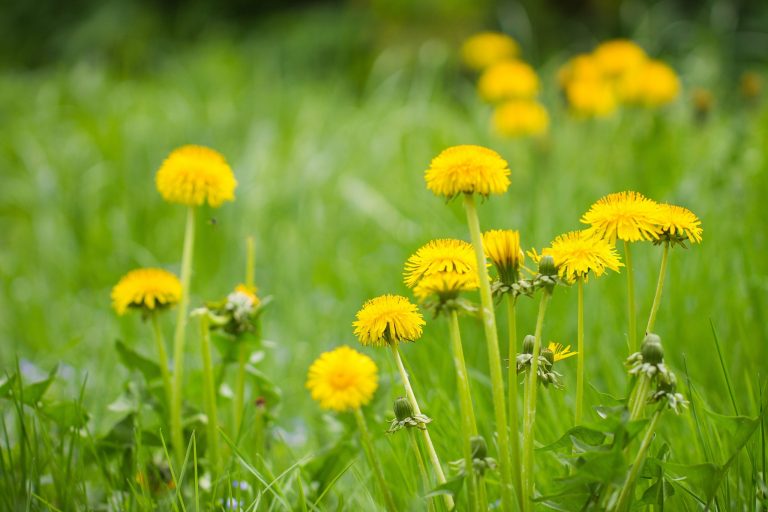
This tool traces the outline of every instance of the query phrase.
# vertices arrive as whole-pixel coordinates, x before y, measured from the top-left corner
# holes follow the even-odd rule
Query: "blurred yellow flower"
[[[234,201],[234,193],[237,183],[231,169],[222,155],[216,151],[203,146],[187,145],[174,150],[165,160],[156,174],[156,185],[159,192],[166,201],[192,206],[199,206],[206,202],[212,207],[219,207],[224,201]]]
[[[617,238],[629,242],[658,239],[659,233],[660,213],[657,203],[637,192],[631,191],[608,194],[596,202],[590,208],[581,218],[581,222],[592,226],[588,229],[599,237],[603,238],[614,244]]]
[[[571,109],[576,115],[586,117],[605,117],[615,112],[617,105],[616,95],[613,88],[610,83],[600,79],[578,79],[567,84],[565,91],[566,98]]]
[[[370,402],[378,386],[377,366],[371,358],[346,346],[342,346],[331,351],[321,354],[312,364],[309,369],[306,386],[310,391],[312,398],[318,402],[322,408],[341,412],[357,409]]]
[[[437,195],[451,198],[461,193],[477,193],[485,196],[504,193],[510,184],[509,176],[510,172],[507,162],[496,152],[484,147],[472,145],[461,145],[447,148],[432,160],[429,168],[425,173],[427,188]]]
[[[520,239],[519,232],[515,230],[490,230],[483,233],[483,246],[486,257],[491,260],[497,271],[502,282],[506,284],[511,284],[517,280],[519,269],[524,260],[524,255],[520,247]]]
[[[557,76],[558,84],[565,89],[569,83],[579,81],[599,81],[604,79],[602,71],[593,55],[589,54],[579,54],[568,60],[558,71]]]
[[[570,352],[571,346],[569,345],[564,347],[561,343],[551,342],[550,341],[547,348],[553,353],[555,362],[574,356],[578,354],[578,352]]]
[[[526,63],[518,60],[507,60],[495,64],[485,70],[481,75],[478,81],[478,91],[481,97],[486,101],[493,103],[511,99],[533,99],[539,92],[539,79],[534,69]]]
[[[740,90],[743,97],[749,100],[755,99],[760,95],[762,88],[762,77],[757,73],[752,71],[748,71],[741,74],[740,85]]]
[[[234,293],[238,293],[243,295],[251,300],[253,307],[257,307],[261,302],[257,294],[258,290],[256,286],[250,286],[243,284],[239,284],[234,288]]]
[[[403,296],[386,294],[370,300],[366,302],[356,316],[357,320],[352,324],[355,328],[354,333],[362,344],[378,347],[385,346],[392,342],[415,341],[421,337],[422,328],[425,323],[423,317],[416,306]]]
[[[413,289],[414,294],[421,302],[434,295],[438,296],[442,302],[443,301],[454,299],[458,296],[460,292],[474,290],[479,287],[479,280],[476,272],[465,273],[449,272],[438,272],[423,277]]]
[[[601,238],[596,236],[588,230],[567,232],[555,238],[550,247],[544,249],[542,255],[551,255],[558,270],[560,277],[570,282],[574,282],[580,278],[586,280],[590,271],[597,277],[601,276],[608,269],[616,271],[623,265],[620,261],[614,245]]]
[[[681,241],[686,239],[692,243],[700,243],[702,240],[702,233],[701,222],[695,214],[686,208],[679,206],[667,204],[658,204],[659,216],[659,226],[661,230],[659,238],[663,240],[674,241]]]
[[[478,71],[480,71],[500,61],[516,57],[519,53],[519,47],[515,40],[506,34],[494,32],[481,32],[466,39],[461,48],[461,56],[464,63],[468,68]]]
[[[607,41],[602,43],[594,50],[593,55],[597,65],[605,76],[609,78],[616,78],[642,65],[647,58],[644,50],[638,45],[632,41],[623,39],[616,39]]]
[[[691,96],[695,113],[700,116],[706,116],[712,108],[714,104],[714,97],[711,91],[707,89],[698,87],[694,89]]]
[[[492,119],[492,124],[496,132],[502,136],[513,137],[531,135],[541,135],[547,132],[549,124],[549,117],[546,109],[539,103],[535,101],[525,100],[512,100],[499,105],[494,111]]]
[[[618,90],[621,100],[626,103],[639,105],[647,107],[658,107],[672,102],[678,95],[680,91],[680,82],[674,70],[666,63],[656,60],[648,60],[640,67],[624,75],[618,84]]]
[[[437,239],[429,242],[420,248],[406,260],[404,271],[405,285],[412,289],[423,278],[432,274],[444,272],[453,272],[459,274],[471,273],[476,275],[477,262],[472,245],[462,240],[452,239]]]
[[[163,269],[151,268],[143,268],[127,272],[113,288],[111,294],[112,304],[117,314],[122,315],[126,313],[129,308],[139,308],[149,311],[165,308],[175,305],[181,298],[182,287],[178,278],[173,274]]]

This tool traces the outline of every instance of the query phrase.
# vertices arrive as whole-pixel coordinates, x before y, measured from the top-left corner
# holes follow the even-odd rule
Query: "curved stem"
[[[628,335],[629,355],[638,351],[637,342],[636,310],[635,305],[634,279],[631,252],[631,248],[628,241],[624,241],[625,257],[625,263],[627,278],[628,304]]]
[[[661,299],[662,292],[668,260],[668,255],[670,246],[669,242],[665,242],[662,257],[659,275],[655,294],[646,329],[646,334],[651,333],[654,326]]]
[[[470,437],[477,434],[477,427],[471,397],[470,385],[463,352],[457,311],[453,309],[450,313],[449,327],[459,398],[462,433],[462,445],[465,465],[468,501],[470,510],[475,510],[477,506],[477,494],[475,473],[473,469],[473,461]]]
[[[406,396],[410,402],[415,414],[420,415],[422,414],[415,395],[411,386],[410,380],[404,366],[400,355],[397,341],[392,341],[390,344],[391,349],[406,392]],[[423,425],[424,429],[420,431],[422,432],[426,448],[439,484],[443,484],[447,481],[430,436],[428,429]],[[444,500],[449,510],[454,507],[454,502],[452,497],[448,495],[444,495]]]
[[[392,496],[388,487],[378,458],[366,424],[365,419],[360,408],[356,408],[354,413],[361,435],[362,442],[370,463],[372,467],[374,475],[381,490],[386,508],[389,512],[397,512],[398,510],[394,503]]]
[[[159,324],[158,313],[154,310],[150,315],[150,319],[156,346],[161,374],[164,390],[166,403],[166,407],[170,408],[172,400],[172,385],[171,376],[168,364],[168,360],[165,343],[161,328]],[[170,410],[166,408],[166,413]]]
[[[577,321],[577,369],[576,398],[575,425],[581,424],[583,413],[584,391],[584,366],[585,362],[584,345],[584,307],[583,284],[583,278],[579,277],[577,280],[578,300]]]
[[[518,379],[515,361],[517,350],[516,307],[516,300],[511,294],[507,294],[507,306],[509,337],[508,385],[509,407],[510,441],[511,462],[512,468],[521,468],[520,451],[520,442],[518,418],[519,418],[518,405]],[[521,510],[523,506],[522,495],[522,488],[521,473],[519,470],[513,473],[513,484],[518,502],[518,506]]]
[[[173,448],[179,465],[183,461],[186,447],[183,436],[182,417],[182,400],[183,374],[185,351],[185,334],[187,322],[195,232],[195,211],[194,206],[188,206],[181,266],[181,278],[182,292],[178,307],[177,320],[174,335],[173,355],[174,361],[173,381],[171,409],[171,430]]]
[[[615,506],[613,510],[620,512],[630,508],[637,479],[639,475],[655,432],[656,425],[663,409],[659,408],[655,412],[651,419],[646,432],[630,470],[629,474],[621,490]]]
[[[207,444],[210,455],[209,460],[211,466],[219,475],[221,470],[220,461],[217,401],[211,352],[210,331],[210,321],[206,312],[200,316],[201,351],[203,364],[204,392],[207,420]]]
[[[480,286],[480,293],[482,316],[488,354],[490,375],[498,445],[500,477],[501,503],[501,509],[506,512],[512,510],[513,506],[508,427],[507,423],[504,385],[493,301],[490,288],[490,283],[482,241],[482,235],[473,194],[464,194],[464,205],[472,243],[476,256]]]
[[[534,340],[533,355],[526,382],[526,390],[523,420],[524,424],[523,439],[522,468],[524,511],[533,510],[534,474],[534,427],[535,421],[538,372],[538,356],[540,352],[544,318],[551,292],[544,288],[541,297],[536,325]]]

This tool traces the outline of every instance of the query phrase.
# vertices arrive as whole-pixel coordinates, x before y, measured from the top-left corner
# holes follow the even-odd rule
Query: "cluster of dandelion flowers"
[[[695,214],[686,208],[679,206],[667,204],[658,204],[659,216],[659,227],[662,231],[659,235],[659,239],[669,241],[677,241],[681,242],[687,239],[692,243],[700,243],[702,239],[702,233],[701,222]]]
[[[355,410],[370,402],[378,386],[377,366],[371,358],[346,346],[342,346],[331,351],[321,354],[312,364],[309,369],[306,385],[310,392],[313,399],[317,401],[322,408],[341,412]]]
[[[479,286],[479,280],[476,272],[464,273],[462,274],[454,272],[439,272],[423,277],[413,289],[414,294],[421,302],[433,296],[437,296],[441,301],[445,301],[457,298],[460,292],[476,290]]]
[[[187,145],[174,150],[165,160],[158,171],[156,177],[156,187],[166,201],[191,206],[198,206],[206,203],[212,207],[219,207],[224,201],[234,201],[234,192],[237,182],[230,167],[223,156],[218,152],[207,147],[192,145]]]
[[[493,65],[485,70],[479,78],[477,87],[480,95],[487,102],[494,103],[511,99],[532,99],[538,94],[540,85],[538,76],[533,68],[527,63],[517,60],[507,60]]]
[[[477,193],[485,196],[504,193],[510,185],[509,175],[510,171],[507,163],[499,154],[492,150],[481,146],[471,145],[460,145],[447,148],[432,160],[429,168],[425,173],[425,179],[428,189],[437,195],[452,198],[461,193],[470,194]]]
[[[492,124],[495,131],[499,134],[506,137],[516,137],[529,135],[540,136],[547,132],[549,125],[549,116],[545,107],[536,101],[526,100],[511,100],[500,105],[495,109],[492,118]]]
[[[143,268],[128,272],[112,289],[111,296],[113,307],[119,315],[123,315],[130,309],[141,309],[149,311],[170,307],[179,302],[182,292],[182,286],[178,278],[173,274],[165,270],[156,268]]]
[[[506,34],[495,32],[481,32],[470,37],[464,42],[461,48],[461,54],[462,60],[467,67],[478,72],[496,63],[516,57],[519,53],[519,47],[515,40]]]
[[[543,255],[551,255],[559,272],[560,277],[570,282],[574,282],[578,279],[586,279],[590,271],[598,277],[605,273],[606,269],[617,271],[623,265],[620,261],[615,245],[597,236],[589,230],[567,232],[555,238],[550,247],[543,250]]]
[[[476,273],[476,259],[472,245],[462,240],[454,239],[437,239],[429,242],[420,248],[408,258],[405,264],[404,273],[404,282],[409,288],[413,288],[424,277],[435,273],[452,272],[460,274],[469,273]]]
[[[377,297],[366,302],[356,316],[356,320],[353,324],[355,334],[363,345],[381,347],[393,342],[415,341],[421,337],[422,329],[425,324],[423,317],[416,306],[403,296],[387,294]]]
[[[518,280],[519,267],[523,264],[524,255],[520,247],[520,236],[518,231],[512,230],[490,230],[483,233],[483,247],[486,257],[492,262],[496,269],[502,282],[510,284]]]
[[[581,218],[582,223],[590,225],[590,230],[599,237],[613,243],[618,239],[629,242],[658,239],[660,216],[658,204],[654,201],[637,192],[631,191],[626,191],[608,195],[598,200]]]

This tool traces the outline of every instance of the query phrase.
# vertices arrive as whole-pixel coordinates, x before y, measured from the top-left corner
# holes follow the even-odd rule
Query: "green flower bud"
[[[470,439],[472,458],[475,459],[485,459],[487,456],[487,445],[485,440],[483,436],[477,435],[479,436],[472,436]]]
[[[657,365],[662,363],[664,358],[664,353],[660,337],[652,333],[648,333],[645,337],[641,346],[641,352],[643,357],[643,361],[648,364]]]
[[[546,276],[553,276],[557,275],[557,268],[555,264],[554,260],[551,255],[546,255],[541,257],[539,261],[539,273]]]
[[[535,337],[531,335],[527,335],[524,337],[523,344],[523,353],[530,354],[534,353],[533,352],[535,341]]]
[[[541,352],[541,355],[549,362],[550,366],[553,365],[555,360],[553,351],[548,348],[544,348]]]
[[[395,400],[394,407],[394,412],[396,417],[398,421],[402,421],[408,418],[413,416],[413,410],[411,405],[407,398],[403,397],[400,397]]]

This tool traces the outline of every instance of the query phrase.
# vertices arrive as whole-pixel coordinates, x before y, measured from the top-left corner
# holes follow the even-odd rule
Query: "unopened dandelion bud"
[[[487,444],[483,436],[477,435],[479,436],[472,436],[470,440],[472,456],[473,459],[485,459],[487,456]]]
[[[539,273],[546,276],[553,276],[557,275],[557,268],[555,264],[553,257],[549,255],[545,255],[540,258],[539,264]]]
[[[396,417],[398,421],[402,421],[406,419],[413,416],[413,409],[408,399],[404,397],[400,397],[395,400],[394,407],[394,412]]]
[[[524,337],[523,344],[523,353],[530,354],[534,353],[533,352],[535,341],[535,337],[531,335],[527,335]]]
[[[547,348],[544,348],[541,352],[541,356],[548,362],[550,367],[554,364],[555,360],[554,353],[551,349]]]
[[[643,357],[643,361],[648,364],[655,365],[662,364],[664,357],[663,349],[660,337],[657,335],[649,332],[644,339],[641,348],[641,352]]]

